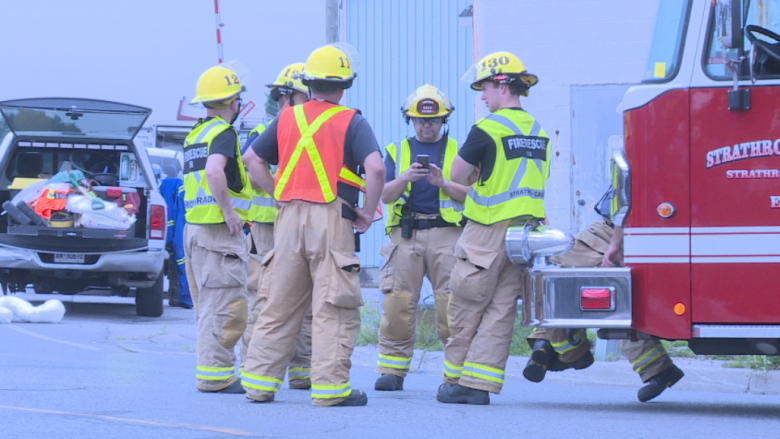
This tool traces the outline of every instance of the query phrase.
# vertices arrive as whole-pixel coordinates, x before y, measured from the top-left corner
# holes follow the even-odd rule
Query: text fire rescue
[[[732,147],[728,146],[709,151],[706,158],[706,168],[711,168],[722,164],[745,159],[762,157],[775,155],[780,157],[780,138],[773,142],[770,140],[763,140],[736,144]]]

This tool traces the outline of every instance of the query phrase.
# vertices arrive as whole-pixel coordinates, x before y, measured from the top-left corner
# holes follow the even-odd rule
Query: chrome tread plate
[[[693,338],[780,338],[780,325],[711,325],[695,324],[693,327]]]

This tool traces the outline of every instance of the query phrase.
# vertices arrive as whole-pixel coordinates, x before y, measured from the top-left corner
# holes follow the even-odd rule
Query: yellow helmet
[[[351,45],[344,43],[334,43],[318,48],[311,53],[306,62],[303,73],[302,83],[307,86],[316,83],[320,85],[331,84],[323,88],[340,88],[345,89],[351,86],[359,66],[359,62],[357,56],[357,52]]]
[[[539,81],[537,76],[527,72],[526,68],[522,61],[516,56],[508,52],[495,52],[484,57],[472,66],[463,76],[461,80],[470,84],[471,89],[479,91],[482,89],[481,82],[487,79],[503,84],[510,83],[519,78],[527,86],[525,90],[522,94],[528,97],[528,89],[533,86]]]
[[[197,96],[189,103],[196,103],[200,102],[205,104],[213,102],[226,101],[238,95],[246,90],[237,74],[232,69],[219,65],[210,68],[203,73],[200,77],[197,84]]]
[[[405,101],[401,109],[407,119],[413,117],[447,117],[454,109],[446,95],[437,88],[427,84],[416,89]]]
[[[272,83],[266,85],[266,87],[272,88],[284,88],[293,90],[308,94],[309,90],[301,81],[301,75],[303,72],[305,64],[301,62],[286,66],[280,73],[277,79]]]

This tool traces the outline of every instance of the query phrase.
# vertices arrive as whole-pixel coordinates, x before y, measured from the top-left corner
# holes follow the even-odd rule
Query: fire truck
[[[624,229],[624,268],[561,268],[546,262],[547,257],[560,252],[563,236],[551,230],[509,230],[506,247],[514,261],[532,262],[533,287],[523,306],[523,325],[557,328],[598,328],[600,338],[656,338],[687,341],[696,354],[778,354],[780,350],[780,35],[780,0],[661,0],[645,79],[627,91],[621,104],[624,124],[623,147],[612,159],[612,211],[615,224]]]

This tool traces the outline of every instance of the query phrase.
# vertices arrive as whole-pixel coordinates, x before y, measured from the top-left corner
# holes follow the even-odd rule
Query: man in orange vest
[[[252,336],[242,377],[247,398],[260,402],[272,401],[283,381],[286,367],[293,354],[304,316],[309,306],[313,308],[313,344],[311,382],[313,406],[358,406],[367,404],[366,394],[350,387],[350,358],[358,337],[360,326],[359,307],[363,304],[359,280],[360,261],[355,253],[355,230],[363,234],[370,226],[379,202],[384,183],[385,170],[377,140],[367,121],[354,110],[338,105],[346,89],[351,86],[357,69],[354,48],[343,43],[320,47],[310,55],[304,67],[303,83],[310,88],[312,99],[304,104],[285,108],[244,154],[253,184],[271,193],[281,205],[275,224],[275,247],[263,260],[258,293],[268,292],[268,304],[260,311]],[[365,190],[363,208],[356,207],[360,188]],[[269,163],[278,166],[275,182],[268,169]],[[359,167],[365,171],[366,179],[359,177]]]

